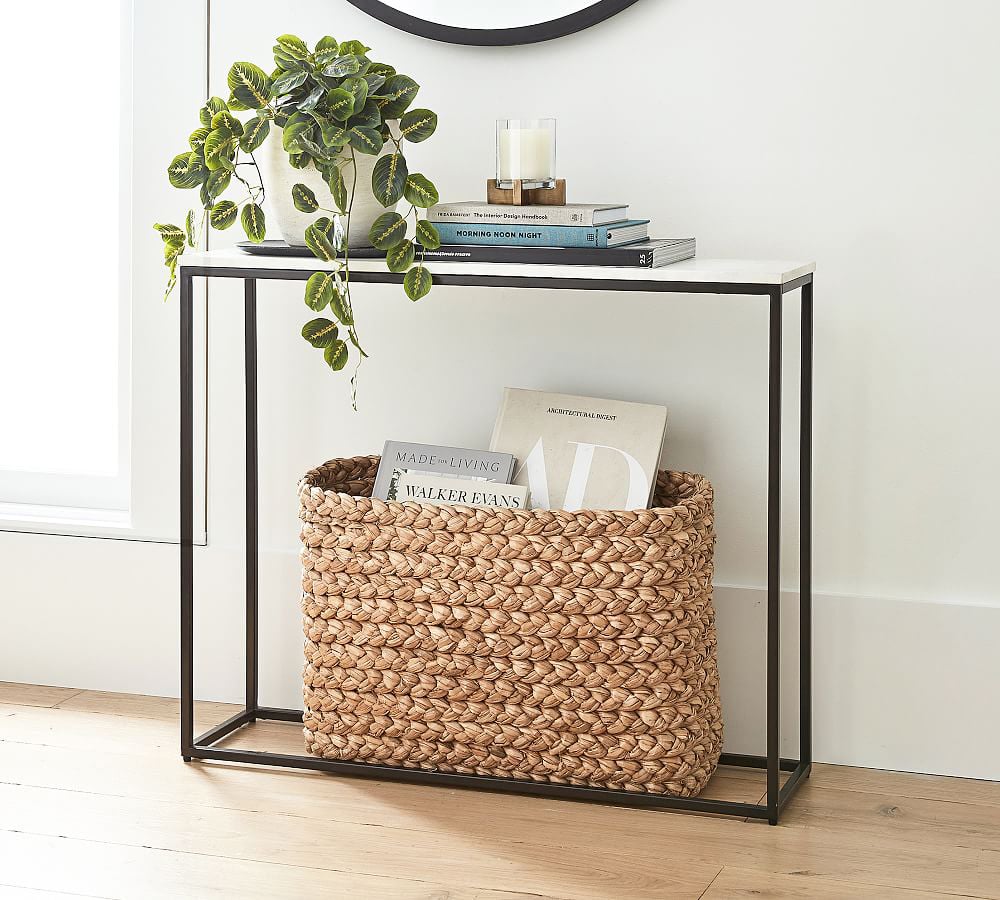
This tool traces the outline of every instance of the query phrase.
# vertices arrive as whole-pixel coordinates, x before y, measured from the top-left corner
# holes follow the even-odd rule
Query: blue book
[[[647,240],[648,220],[628,220],[619,223],[597,226],[515,225],[496,223],[484,223],[466,224],[450,222],[434,222],[442,243],[448,245],[505,246],[528,246],[574,248],[607,248],[618,247]]]

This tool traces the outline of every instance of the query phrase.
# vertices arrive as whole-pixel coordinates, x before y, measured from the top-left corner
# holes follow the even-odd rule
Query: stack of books
[[[567,204],[563,206],[525,206],[490,204],[475,201],[439,204],[429,209],[427,217],[438,230],[443,245],[437,250],[425,250],[424,255],[427,260],[640,267],[658,267],[695,257],[695,239],[649,239],[648,232],[649,219],[629,219],[629,206],[622,204]]]
[[[512,388],[505,388],[489,451],[394,441],[386,441],[371,495],[381,500],[494,507],[508,509],[646,509],[652,499],[667,422],[667,409],[661,406]]]

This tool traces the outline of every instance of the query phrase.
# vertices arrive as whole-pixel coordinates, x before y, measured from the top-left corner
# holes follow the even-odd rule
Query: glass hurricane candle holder
[[[556,174],[556,120],[552,118],[537,119],[498,119],[496,131],[496,181],[498,187],[508,189],[512,187],[515,181],[521,181],[524,188],[551,188],[555,186]]]

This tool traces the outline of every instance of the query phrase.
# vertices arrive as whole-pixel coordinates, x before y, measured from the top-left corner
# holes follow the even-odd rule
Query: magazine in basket
[[[667,409],[660,406],[520,389],[506,388],[491,442],[491,450],[512,454],[517,460],[513,483],[529,487],[532,509],[636,509],[649,507],[667,423]]]

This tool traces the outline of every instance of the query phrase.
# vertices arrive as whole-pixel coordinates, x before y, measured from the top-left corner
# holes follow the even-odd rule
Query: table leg
[[[779,811],[780,723],[780,573],[781,457],[782,314],[782,292],[780,287],[770,294],[769,312],[768,443],[767,556],[767,739],[767,796],[768,818],[771,825],[777,824]]]
[[[180,584],[181,604],[180,613],[181,635],[180,683],[181,700],[181,753],[186,762],[191,760],[194,734],[193,671],[193,279],[182,267],[180,277]]]
[[[800,704],[799,738],[800,748],[800,761],[808,767],[812,761],[812,539],[811,506],[812,474],[812,391],[813,369],[813,284],[811,280],[801,287],[800,400],[800,566],[799,593],[800,615],[799,656],[800,678],[799,692]]]
[[[258,617],[259,603],[258,576],[259,572],[257,407],[257,332],[256,279],[248,278],[244,280],[245,304],[245,440],[246,466],[245,479],[246,563],[246,598],[245,627],[246,649],[245,663],[246,669],[245,706],[252,720],[259,706],[258,687]]]

